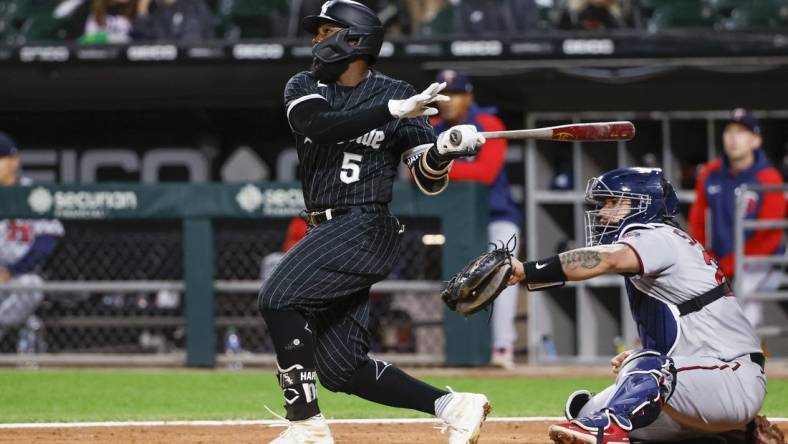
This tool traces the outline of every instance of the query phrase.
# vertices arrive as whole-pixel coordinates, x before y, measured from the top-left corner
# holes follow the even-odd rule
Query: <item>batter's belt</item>
[[[335,208],[331,208],[321,211],[307,211],[305,217],[309,225],[315,227],[334,218],[344,215],[351,214],[388,214],[389,212],[388,206],[384,204],[373,203],[363,205]]]

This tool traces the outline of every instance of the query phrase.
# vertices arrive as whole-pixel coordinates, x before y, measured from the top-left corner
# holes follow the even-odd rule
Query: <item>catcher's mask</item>
[[[361,3],[349,0],[332,0],[323,4],[320,14],[305,17],[302,22],[302,28],[315,35],[321,23],[329,22],[345,28],[315,45],[312,50],[313,56],[323,63],[333,63],[354,57],[366,56],[370,59],[370,64],[374,64],[382,46],[384,37],[384,31],[381,21],[373,11]]]
[[[585,212],[586,246],[614,243],[626,227],[632,224],[641,224],[671,220],[677,213],[678,199],[673,187],[663,176],[661,169],[633,167],[613,170],[589,180],[584,197],[593,208]]]

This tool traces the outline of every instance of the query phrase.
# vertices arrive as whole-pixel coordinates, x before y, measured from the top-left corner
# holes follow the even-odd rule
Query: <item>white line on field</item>
[[[72,428],[95,427],[150,427],[173,426],[267,426],[285,425],[282,420],[230,420],[218,421],[203,420],[201,421],[139,421],[117,422],[75,422],[53,423],[18,423],[0,424],[0,429],[35,428]],[[372,425],[438,423],[439,419],[425,418],[400,418],[398,419],[350,419],[328,420],[329,424],[368,424]],[[489,417],[486,422],[531,422],[554,421],[564,421],[563,417],[534,416],[536,417]],[[788,422],[788,418],[784,417],[770,418],[768,419],[773,422]]]
[[[259,426],[284,425],[284,421],[278,420],[199,420],[196,421],[139,421],[117,422],[80,422],[48,423],[32,423],[0,424],[0,429],[25,428],[69,428],[92,427],[149,427],[172,426]],[[438,423],[439,419],[429,418],[396,418],[394,419],[346,419],[328,420],[329,424],[370,424],[374,425],[385,424],[405,424]],[[562,420],[558,417],[496,417],[486,419],[492,422],[529,422]]]

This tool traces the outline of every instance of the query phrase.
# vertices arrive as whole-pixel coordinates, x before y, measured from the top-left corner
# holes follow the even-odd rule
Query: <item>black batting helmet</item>
[[[324,63],[331,63],[346,59],[353,56],[364,55],[369,56],[371,63],[375,62],[383,42],[383,29],[381,21],[371,9],[360,3],[350,0],[331,0],[323,3],[320,14],[305,17],[302,22],[302,28],[313,34],[317,34],[318,27],[322,21],[332,22],[346,28],[319,43],[313,49],[313,55]]]

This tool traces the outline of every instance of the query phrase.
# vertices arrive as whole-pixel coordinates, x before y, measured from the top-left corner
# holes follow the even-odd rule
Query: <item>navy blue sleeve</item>
[[[52,253],[60,242],[60,237],[52,235],[44,235],[36,237],[30,249],[26,255],[7,269],[14,276],[31,272],[38,266],[44,262]]]

